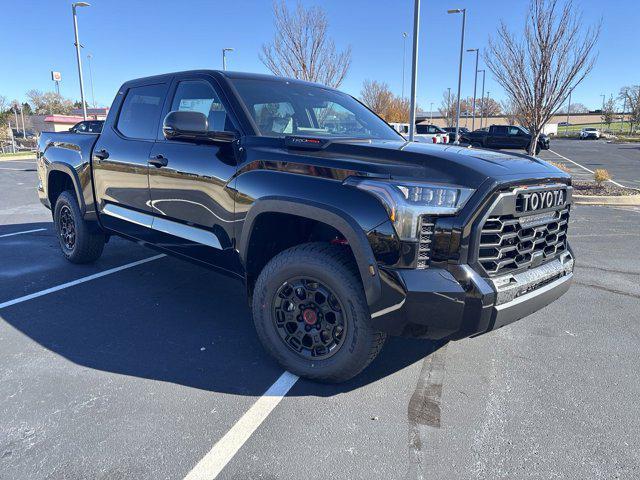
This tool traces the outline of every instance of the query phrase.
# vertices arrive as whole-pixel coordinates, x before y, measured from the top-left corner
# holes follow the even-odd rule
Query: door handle
[[[109,153],[106,149],[102,149],[95,152],[94,153],[95,156],[100,160],[104,160],[108,158],[109,158]]]
[[[155,156],[154,156],[149,159],[149,163],[154,166],[158,168],[165,167],[168,165],[168,159],[162,155],[160,154]]]

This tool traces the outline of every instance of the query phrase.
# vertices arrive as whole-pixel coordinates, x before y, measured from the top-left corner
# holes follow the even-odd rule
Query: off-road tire
[[[322,243],[308,243],[293,247],[280,253],[268,262],[259,275],[253,293],[252,310],[255,327],[259,338],[265,349],[287,370],[297,375],[321,382],[334,383],[346,381],[360,373],[379,354],[387,335],[373,329],[370,324],[370,314],[358,270],[346,247]],[[275,324],[272,306],[279,288],[293,277],[308,276],[315,278],[330,288],[343,306],[345,313],[345,338],[337,352],[328,358],[317,360],[303,357],[289,348],[278,334]]]
[[[63,254],[68,261],[78,264],[90,263],[98,259],[102,254],[105,242],[105,235],[99,232],[94,232],[88,222],[83,219],[75,194],[70,191],[64,191],[57,198],[54,209],[54,225],[60,245]],[[61,215],[69,216],[73,222],[75,230],[75,240],[72,246],[65,244],[61,230]]]

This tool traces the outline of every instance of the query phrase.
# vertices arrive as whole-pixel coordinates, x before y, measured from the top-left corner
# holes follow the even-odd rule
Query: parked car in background
[[[461,135],[460,143],[468,144],[474,147],[479,147],[495,149],[521,149],[528,150],[531,142],[531,135],[529,131],[523,127],[517,126],[495,125],[491,125],[488,130],[478,130]],[[550,137],[544,134],[540,134],[535,152],[537,154],[541,149],[550,149]]]
[[[447,132],[448,136],[448,143],[454,143],[455,141],[455,137],[456,127],[444,127],[443,130]],[[469,133],[470,131],[468,128],[464,127],[459,127],[459,136],[461,136],[466,133]]]
[[[439,127],[435,125],[427,124],[416,124],[416,132],[415,139],[417,142],[428,143],[444,144],[448,143],[448,135],[446,131]]]
[[[404,123],[390,122],[389,125],[397,132],[406,137],[409,133],[409,125],[408,123]]]
[[[78,123],[69,129],[70,132],[75,133],[101,133],[104,124],[104,120],[87,120]]]
[[[578,137],[582,140],[589,139],[599,139],[601,136],[601,132],[599,129],[590,127],[588,128],[583,128],[580,133],[580,137]]]

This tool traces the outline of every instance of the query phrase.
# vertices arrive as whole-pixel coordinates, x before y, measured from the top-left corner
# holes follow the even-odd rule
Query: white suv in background
[[[580,133],[580,138],[581,140],[588,139],[598,139],[601,137],[601,133],[599,129],[590,127],[588,128],[583,128]]]

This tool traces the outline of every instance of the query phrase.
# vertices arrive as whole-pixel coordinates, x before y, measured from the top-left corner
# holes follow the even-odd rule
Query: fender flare
[[[71,179],[82,215],[84,216],[86,212],[86,206],[80,185],[80,180],[75,169],[69,165],[61,162],[53,162],[47,165],[47,197],[49,200],[49,193],[50,177],[52,172],[57,171],[67,174]],[[53,211],[56,205],[51,205],[51,210]]]
[[[353,252],[363,284],[367,302],[371,306],[381,297],[381,285],[377,263],[365,232],[360,226],[356,220],[345,212],[333,206],[295,198],[276,196],[271,196],[258,199],[246,215],[239,241],[238,249],[242,263],[247,264],[249,242],[257,217],[263,213],[283,213],[316,220],[329,225],[337,230],[344,236]],[[373,275],[369,272],[372,265]]]

